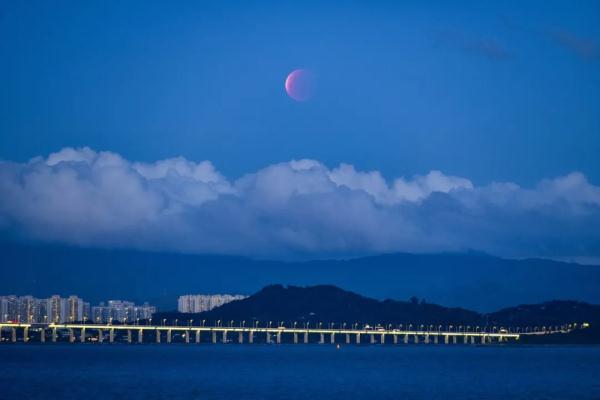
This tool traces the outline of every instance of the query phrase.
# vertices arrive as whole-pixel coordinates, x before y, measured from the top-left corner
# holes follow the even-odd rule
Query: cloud
[[[471,54],[478,55],[493,60],[499,61],[511,58],[511,54],[501,42],[493,38],[485,37],[469,34],[465,31],[453,29],[437,31],[434,35],[436,45],[446,45],[454,47]]]
[[[600,44],[597,40],[580,36],[565,30],[556,30],[549,33],[551,38],[563,47],[585,60],[596,60],[600,59]]]
[[[316,160],[298,160],[272,165],[232,181],[222,176],[210,161],[194,162],[180,157],[149,163],[136,163],[110,152],[97,152],[88,148],[66,148],[45,158],[37,157],[25,163],[0,162],[0,232],[23,239],[91,246],[233,254],[267,257],[295,257],[336,256],[395,251],[426,252],[476,250],[508,257],[599,258],[600,251],[600,188],[590,183],[583,174],[576,172],[557,178],[544,180],[531,189],[509,182],[475,186],[469,179],[445,175],[441,171],[388,181],[377,171],[358,171],[353,165],[343,164],[331,169]]]

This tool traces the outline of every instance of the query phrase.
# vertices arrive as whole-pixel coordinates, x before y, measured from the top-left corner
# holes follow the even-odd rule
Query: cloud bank
[[[235,254],[264,257],[289,257],[338,256],[395,251],[426,252],[475,250],[508,257],[600,258],[600,188],[590,183],[583,174],[577,172],[540,182],[534,188],[524,188],[512,183],[494,183],[478,187],[468,179],[432,171],[425,175],[388,181],[377,171],[359,171],[351,165],[343,164],[331,169],[316,160],[298,160],[272,165],[236,180],[228,180],[209,161],[195,162],[179,157],[148,163],[132,162],[112,152],[97,152],[88,148],[66,148],[45,158],[39,157],[24,163],[0,162],[0,230],[8,237],[88,246],[117,247],[207,253]]]

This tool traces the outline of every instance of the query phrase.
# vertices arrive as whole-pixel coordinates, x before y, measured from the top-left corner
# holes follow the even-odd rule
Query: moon
[[[313,74],[311,71],[304,69],[296,69],[287,76],[285,83],[285,89],[289,97],[297,101],[302,102],[309,100],[313,96],[315,89],[315,79]]]

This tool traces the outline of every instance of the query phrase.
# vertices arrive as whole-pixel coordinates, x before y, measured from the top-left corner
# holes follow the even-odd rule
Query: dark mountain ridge
[[[335,285],[379,299],[389,298],[408,299],[412,296],[425,298],[428,302],[466,308],[484,312],[518,304],[535,303],[558,298],[600,303],[600,267],[544,260],[512,260],[477,254],[391,254],[344,260],[320,260],[305,262],[269,261],[230,256],[181,254],[124,250],[90,249],[49,245],[18,244],[0,241],[0,293],[43,297],[58,294],[64,295],[77,294],[94,303],[111,299],[124,299],[138,302],[149,301],[163,310],[175,309],[178,295],[194,293],[253,293],[274,282],[305,286],[325,283]]]

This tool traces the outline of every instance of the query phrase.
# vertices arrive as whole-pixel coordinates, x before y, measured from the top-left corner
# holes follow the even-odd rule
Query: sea
[[[0,400],[47,399],[143,399],[147,400],[160,399],[385,399],[600,399],[600,347],[596,346],[450,345],[344,345],[340,346],[311,344],[249,345],[219,344],[215,345],[157,344],[0,344]]]

